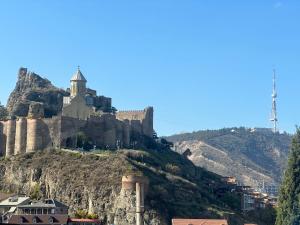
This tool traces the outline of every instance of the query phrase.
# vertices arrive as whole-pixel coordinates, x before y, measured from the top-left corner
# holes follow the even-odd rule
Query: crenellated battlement
[[[150,110],[153,110],[153,107],[147,107],[147,108],[140,110],[120,110],[116,113],[146,113]]]
[[[117,118],[121,120],[145,120],[148,115],[149,114],[153,114],[153,109],[152,107],[148,107],[142,110],[126,110],[118,111],[116,114]]]
[[[143,113],[146,111],[144,110],[119,110],[118,113]]]

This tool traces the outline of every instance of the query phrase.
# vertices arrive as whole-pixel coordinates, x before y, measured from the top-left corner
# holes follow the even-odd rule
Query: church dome
[[[79,68],[78,68],[75,74],[72,76],[71,81],[82,81],[87,82],[87,81],[81,72]]]

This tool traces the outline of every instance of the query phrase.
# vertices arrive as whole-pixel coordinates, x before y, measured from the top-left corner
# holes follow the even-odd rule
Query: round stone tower
[[[4,126],[3,122],[0,122],[0,157],[3,156],[4,156],[5,150],[5,146],[4,141],[5,143],[4,134]]]
[[[70,92],[71,98],[72,98],[76,96],[80,96],[85,97],[86,93],[86,85],[87,81],[83,75],[78,66],[78,69],[76,73],[75,73],[71,79],[71,94]]]
[[[6,122],[7,129],[7,133],[6,150],[6,157],[10,157],[10,156],[14,155],[15,142],[16,128],[16,120],[12,118]]]
[[[43,123],[42,118],[44,118],[44,109],[43,104],[38,103],[34,103],[30,105],[29,110],[27,122],[27,134],[28,134],[26,146],[26,152],[34,152],[43,148],[43,140],[42,125]]]
[[[44,107],[43,103],[35,102],[36,103],[31,103],[29,107],[28,116],[28,118],[33,119],[37,119],[44,118]]]
[[[42,122],[41,119],[28,119],[27,122],[27,133],[29,134],[27,139],[26,150],[27,153],[32,152],[36,152],[37,150],[41,150],[43,146],[43,138],[41,132],[41,126]]]
[[[15,154],[21,154],[26,152],[27,138],[27,119],[23,117],[22,117],[18,119],[16,123],[16,128],[15,145]]]

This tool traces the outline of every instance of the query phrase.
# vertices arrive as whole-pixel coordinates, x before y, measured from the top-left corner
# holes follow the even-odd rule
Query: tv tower
[[[274,68],[273,73],[273,84],[272,101],[272,111],[270,120],[273,124],[273,131],[275,134],[278,130],[277,123],[278,123],[277,112],[277,106],[276,102],[277,98],[276,83],[276,72]]]

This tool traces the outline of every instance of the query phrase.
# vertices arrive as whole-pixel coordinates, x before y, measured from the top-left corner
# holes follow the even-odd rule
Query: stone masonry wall
[[[27,152],[26,151],[27,139],[27,119],[23,117],[18,119],[17,118],[16,127],[15,145],[15,149],[14,154],[18,154]]]
[[[71,99],[71,104],[67,105],[64,105],[62,113],[63,116],[67,117],[71,117],[77,119],[83,120],[87,120],[90,116],[92,114],[93,110],[92,108],[86,105],[86,102],[84,98],[80,96],[77,96]]]
[[[27,122],[27,141],[26,152],[34,152],[43,149],[43,144],[44,135],[47,135],[43,128],[43,123],[42,119],[28,119]]]
[[[7,136],[6,141],[6,156],[8,157],[13,155],[14,153],[15,143],[16,125],[16,120],[12,119],[13,120],[8,120],[6,123]]]
[[[109,114],[104,114],[99,117],[91,117],[87,122],[87,124],[84,129],[85,133],[94,140],[94,144],[98,146],[101,146],[111,148],[116,148],[118,144],[119,146],[120,147],[128,147],[129,145],[130,140],[129,133],[128,124],[123,122],[116,119],[115,115]]]
[[[87,121],[85,120],[80,120],[75,118],[62,116],[61,119],[60,125],[60,129],[59,146],[62,147],[75,147],[76,145],[76,136],[81,129],[86,125]]]
[[[38,150],[42,150],[50,148],[58,148],[60,145],[60,125],[61,117],[56,117],[40,119],[30,119],[21,117],[16,120],[0,121],[0,156],[5,156],[9,157],[13,155],[20,154],[27,152],[34,152]]]
[[[137,132],[137,133],[141,133],[147,136],[152,137],[153,135],[153,107],[147,107],[147,108],[143,110],[129,111],[121,111],[117,112],[116,116],[118,120],[125,121],[127,120],[131,126],[131,130]]]
[[[6,145],[6,133],[5,135],[6,123],[4,122],[0,122],[0,157],[5,155]]]
[[[9,157],[16,154],[21,154],[27,152],[33,152],[45,149],[67,147],[76,147],[76,143],[78,132],[84,132],[92,141],[95,146],[111,149],[119,147],[124,148],[130,147],[133,131],[146,135],[151,136],[153,129],[153,111],[150,107],[144,110],[137,112],[125,112],[118,114],[117,116],[109,113],[98,116],[92,116],[86,120],[82,120],[75,118],[63,116],[55,116],[51,118],[37,118],[33,116],[30,118],[21,117],[16,120],[0,121],[0,154]],[[139,118],[137,120],[129,120],[125,118]],[[134,113],[137,115],[134,117]]]

